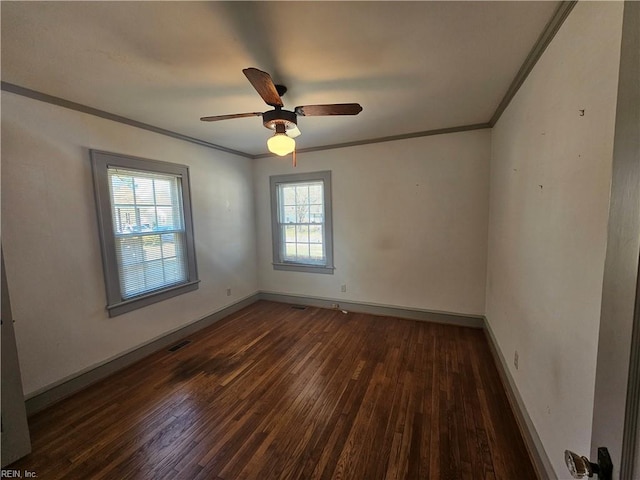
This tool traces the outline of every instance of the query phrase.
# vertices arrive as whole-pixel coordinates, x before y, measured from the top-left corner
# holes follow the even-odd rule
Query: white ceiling
[[[242,73],[242,69],[251,66],[270,72],[275,82],[284,84],[290,89],[284,97],[285,108],[320,103],[359,102],[365,110],[356,117],[298,117],[298,125],[303,134],[296,140],[300,149],[488,122],[560,2],[401,2],[0,2],[1,7],[2,81],[61,98],[252,155],[264,154],[269,134],[258,117],[207,123],[198,121],[201,116],[269,110]]]

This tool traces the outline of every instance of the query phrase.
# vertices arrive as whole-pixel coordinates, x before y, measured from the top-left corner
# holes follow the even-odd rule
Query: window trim
[[[275,270],[293,271],[311,273],[334,274],[333,242],[332,201],[331,178],[331,171],[313,172],[270,176],[271,217],[273,266]],[[324,221],[324,243],[326,258],[325,265],[308,264],[284,261],[280,258],[281,248],[281,239],[278,221],[278,185],[285,183],[297,183],[311,181],[323,181]]]
[[[106,308],[110,317],[117,316],[172,297],[198,289],[199,285],[195,252],[189,172],[189,166],[96,150],[90,150],[98,224],[107,302]],[[184,220],[187,275],[187,281],[140,295],[126,300],[122,299],[116,252],[116,245],[111,208],[111,197],[108,178],[108,168],[114,166],[126,169],[176,175],[180,178],[182,203]]]

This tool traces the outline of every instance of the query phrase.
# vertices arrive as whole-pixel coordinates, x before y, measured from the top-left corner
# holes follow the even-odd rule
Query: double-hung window
[[[332,220],[331,201],[331,171],[274,176],[270,176],[272,216],[273,252],[273,264],[275,269],[333,274]]]
[[[137,158],[96,151],[91,151],[107,296],[107,307],[110,317],[196,289],[198,285],[190,201],[188,166]]]

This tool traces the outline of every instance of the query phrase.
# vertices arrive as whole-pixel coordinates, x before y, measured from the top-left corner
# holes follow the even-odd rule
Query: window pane
[[[147,232],[152,231],[155,227],[157,223],[156,220],[156,212],[154,207],[138,207],[139,223],[139,229],[133,231]]]
[[[295,189],[296,194],[295,195],[295,201],[297,205],[306,204],[308,203],[309,193],[309,189],[307,185],[304,185],[300,186],[296,186]]]
[[[115,175],[111,177],[111,183],[113,199],[114,204],[134,204],[133,183],[133,177]]]
[[[164,264],[165,280],[168,284],[173,283],[177,283],[183,281],[185,277],[184,265],[175,258],[164,259]]]
[[[120,262],[120,275],[123,298],[128,298],[154,290],[160,287],[186,281],[187,277],[186,265],[184,260],[183,236],[179,234],[166,234],[164,235],[149,235],[133,237],[123,237],[118,239],[117,246],[117,251]]]
[[[160,239],[160,235],[151,235],[143,237],[143,241],[144,261],[153,260],[162,258],[162,251]]]
[[[302,242],[307,243],[309,242],[309,227],[307,226],[297,226],[296,229],[296,239],[298,243]]]
[[[172,234],[168,235],[162,235],[162,244],[163,258],[167,259],[169,258],[176,257],[179,259],[183,259],[185,252],[185,248],[184,243],[185,239],[183,234]],[[164,238],[169,237],[171,238]]]
[[[117,239],[116,245],[117,255],[119,258],[119,263],[125,266],[138,264],[143,261],[143,253],[141,237],[126,237]]]
[[[180,253],[176,246],[176,234],[165,234],[160,236],[162,245],[162,257],[166,259],[169,258],[174,257]]]
[[[167,207],[161,206],[157,208],[157,230],[176,230],[181,228],[180,221],[179,211],[172,207]]]
[[[164,285],[164,273],[163,262],[160,260],[155,261],[145,262],[144,266],[145,278],[146,285],[147,290],[155,290]]]
[[[307,204],[302,204],[304,205],[298,205],[296,208],[296,215],[297,223],[309,223],[309,208]]]
[[[311,207],[310,205],[310,210],[309,219],[310,223],[323,223],[324,220],[323,209],[322,205],[312,205]]]
[[[135,264],[137,265],[123,266],[120,275],[122,293],[122,297],[125,299],[135,296],[144,292],[146,287],[145,284],[144,269],[143,264]]]
[[[172,205],[174,202],[172,196],[172,186],[170,180],[159,179],[154,180],[155,197],[155,201],[156,205]]]
[[[285,185],[281,186],[281,191],[282,195],[281,196],[283,203],[283,205],[295,205],[295,187],[291,186],[283,186]]]
[[[321,225],[314,225],[309,227],[309,242],[318,244],[317,243],[321,244],[323,241],[323,230]]]
[[[288,206],[284,207],[284,217],[281,221],[281,223],[296,223],[296,207],[294,206]]]
[[[284,229],[285,234],[284,237],[284,241],[287,242],[295,242],[296,238],[296,231],[295,226],[285,226]]]
[[[286,243],[285,246],[285,259],[291,261],[295,260],[296,254],[296,244],[294,243]]]
[[[324,259],[324,252],[323,245],[319,244],[311,244],[309,247],[310,257],[312,260],[317,261],[323,261]]]
[[[113,215],[114,227],[115,233],[129,233],[133,232],[138,225],[136,218],[136,212],[135,207],[121,207],[117,206],[114,208]]]
[[[134,182],[135,198],[136,204],[154,204],[154,199],[153,180],[149,178],[145,178],[135,177]]]
[[[322,184],[314,184],[309,186],[309,199],[311,204],[319,205],[323,203],[323,191]]]
[[[298,243],[297,246],[297,252],[298,260],[303,260],[309,257],[309,244],[302,243]]]

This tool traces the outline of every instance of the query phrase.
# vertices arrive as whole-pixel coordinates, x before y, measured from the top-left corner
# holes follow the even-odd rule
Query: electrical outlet
[[[343,293],[347,291],[347,286],[348,285],[345,284],[341,285],[341,292],[343,292]]]
[[[232,292],[231,288],[227,288],[226,293],[227,296],[231,296]]]
[[[519,367],[519,355],[517,349],[514,354],[514,365],[516,369],[517,371]]]

